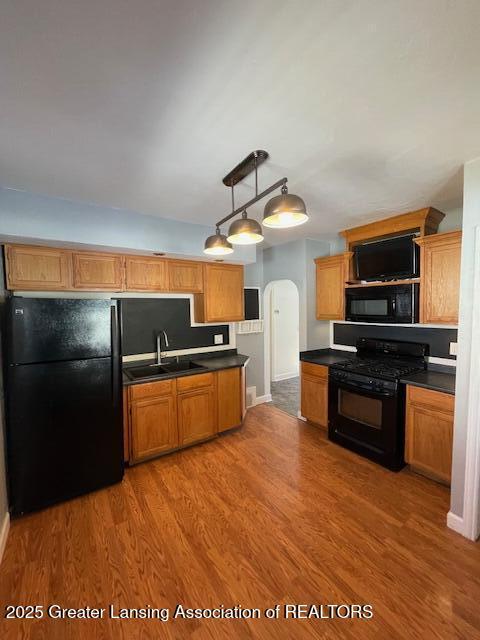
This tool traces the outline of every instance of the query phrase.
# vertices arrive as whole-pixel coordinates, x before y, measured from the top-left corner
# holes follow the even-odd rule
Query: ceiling
[[[475,0],[350,0],[298,0],[292,3],[275,0],[98,0],[86,3],[69,0],[2,0],[0,12],[0,185],[138,211],[156,216],[212,225],[230,210],[230,195],[220,179],[252,149],[267,149],[271,159],[259,169],[260,189],[287,175],[291,191],[305,198],[311,222],[295,230],[267,232],[269,244],[301,237],[329,236],[342,228],[431,204],[446,209],[461,205],[463,162],[480,155],[480,3]],[[253,183],[249,178],[236,189],[236,205],[253,196]],[[253,211],[261,216],[261,205]]]

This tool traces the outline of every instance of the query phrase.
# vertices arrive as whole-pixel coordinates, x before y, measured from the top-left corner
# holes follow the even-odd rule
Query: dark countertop
[[[300,361],[303,361],[321,365],[328,366],[336,363],[356,356],[355,352],[331,349],[329,347],[324,349],[320,349],[305,351],[300,353]]]
[[[455,395],[455,388],[456,372],[455,367],[443,365],[429,364],[427,370],[402,377],[399,382],[409,384]],[[303,361],[326,366],[330,366],[342,360],[357,357],[354,352],[326,348],[307,351],[300,353],[300,360]]]
[[[428,365],[427,370],[402,377],[400,382],[437,391],[455,395],[455,390],[456,372],[454,367],[435,365]]]
[[[134,380],[130,380],[125,373],[126,369],[138,366],[143,366],[155,363],[154,359],[127,363],[123,367],[123,385],[128,386],[162,380],[188,376],[209,372],[245,366],[248,363],[249,357],[241,354],[231,353],[229,352],[225,355],[220,355],[210,356],[206,354],[200,354],[196,357],[187,358],[192,362],[201,366],[201,368],[177,372],[170,372],[146,378],[141,378]]]

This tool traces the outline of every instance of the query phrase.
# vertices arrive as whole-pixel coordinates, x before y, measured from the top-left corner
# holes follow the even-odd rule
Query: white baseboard
[[[3,521],[0,532],[0,563],[1,563],[6,545],[8,535],[10,526],[10,516],[9,512],[6,512]]]
[[[447,515],[447,525],[449,528],[462,535],[468,537],[466,530],[466,524],[463,518],[449,511]]]
[[[308,420],[302,415],[300,409],[299,411],[298,409],[297,414],[298,419],[299,419],[306,422]]]
[[[278,382],[289,379],[298,377],[299,376],[299,372],[298,370],[295,372],[290,372],[285,374],[281,374],[277,376],[273,377],[272,382]]]
[[[255,397],[252,404],[248,405],[246,409],[251,408],[260,404],[267,403],[272,401],[272,398],[271,394],[266,394],[266,395]]]

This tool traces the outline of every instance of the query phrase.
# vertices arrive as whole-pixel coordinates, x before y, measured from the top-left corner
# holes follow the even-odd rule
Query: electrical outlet
[[[451,356],[452,355],[457,356],[457,342],[450,342],[449,352]]]
[[[215,334],[214,337],[214,344],[217,345],[223,344],[223,334]]]

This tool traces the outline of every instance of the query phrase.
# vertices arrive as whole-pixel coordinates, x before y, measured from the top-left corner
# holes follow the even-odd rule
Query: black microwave
[[[404,285],[386,285],[346,288],[346,320],[357,322],[388,323],[418,323],[418,308],[419,284],[406,284]]]

